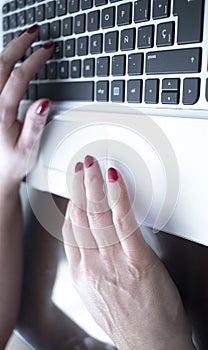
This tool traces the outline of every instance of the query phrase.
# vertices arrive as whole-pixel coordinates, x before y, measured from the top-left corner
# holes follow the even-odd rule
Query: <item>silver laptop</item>
[[[26,52],[26,57],[44,42],[52,39],[55,43],[54,54],[31,82],[21,108],[22,114],[32,100],[45,96],[53,100],[51,117],[43,136],[39,158],[36,167],[27,180],[29,185],[38,189],[70,198],[70,182],[76,162],[83,159],[86,154],[90,154],[98,158],[104,175],[108,166],[116,166],[124,175],[132,200],[138,222],[157,231],[161,230],[208,246],[207,220],[208,216],[208,33],[208,0],[139,0],[135,1],[101,0],[18,0],[12,1],[2,0],[1,5],[1,47],[5,46],[20,31],[36,23],[40,26],[39,40]]]

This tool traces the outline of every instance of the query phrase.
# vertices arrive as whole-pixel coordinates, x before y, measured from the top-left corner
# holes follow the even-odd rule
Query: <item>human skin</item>
[[[95,320],[110,337],[119,350],[191,350],[195,349],[192,340],[190,327],[177,289],[164,266],[157,256],[144,240],[134,216],[126,187],[121,175],[116,169],[110,168],[108,171],[106,184],[107,190],[105,190],[104,181],[97,161],[88,155],[84,161],[84,166],[81,162],[76,165],[71,194],[71,200],[68,204],[63,229],[63,235],[65,243],[65,249],[75,287]]]
[[[34,102],[29,108],[23,123],[17,120],[19,104],[25,93],[29,82],[51,55],[53,50],[53,43],[48,43],[34,53],[18,68],[14,69],[16,62],[24,55],[26,51],[37,38],[38,34],[38,26],[33,26],[16,38],[4,49],[0,55],[0,349],[4,349],[14,327],[19,309],[22,273],[22,236],[23,230],[21,204],[19,194],[19,189],[21,181],[29,170],[30,171],[36,159],[38,147],[33,148],[34,143],[39,139],[42,133],[50,107],[50,101],[43,99]],[[27,170],[28,156],[32,156],[32,162]]]

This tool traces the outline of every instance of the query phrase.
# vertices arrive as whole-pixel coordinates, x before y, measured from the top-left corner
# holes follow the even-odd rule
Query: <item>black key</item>
[[[176,78],[170,79],[166,78],[168,79],[163,79],[162,84],[162,90],[165,91],[165,90],[168,91],[178,91],[180,87],[180,79]]]
[[[36,9],[36,21],[39,22],[43,21],[45,18],[45,5],[43,4],[41,5],[39,5]]]
[[[17,22],[19,22],[19,20],[16,14],[12,14],[10,18],[10,28],[12,29],[16,29],[18,25],[21,25]]]
[[[74,20],[74,33],[77,34],[84,33],[85,31],[85,27],[86,15],[84,14],[80,14],[82,15],[77,15]]]
[[[119,6],[118,5],[117,14],[117,23],[119,26],[122,25],[127,25],[132,23],[132,3],[125,3],[127,4],[123,4]]]
[[[95,73],[95,59],[93,58],[88,58],[90,59],[85,59],[83,63],[83,76],[86,77],[94,77]]]
[[[54,101],[93,101],[94,97],[94,82],[88,81],[84,82],[61,82],[41,84],[38,84],[37,89],[37,97],[35,98],[48,98]]]
[[[182,74],[189,73],[197,73],[201,71],[201,60],[202,52],[201,48],[193,48],[189,49],[180,49],[165,51],[158,51],[152,52],[147,53],[146,58],[146,74],[172,74],[177,73],[175,74],[182,73]]]
[[[196,43],[202,41],[202,36],[203,32],[202,31],[204,15],[204,5],[205,1],[203,0],[192,1],[182,0],[174,0],[174,15],[178,15],[178,35],[177,40],[178,44]]]
[[[201,82],[199,78],[185,78],[183,84],[183,101],[182,101],[184,105],[192,105],[196,103],[199,99],[200,93],[200,82]]]
[[[103,47],[103,35],[101,34],[94,34],[96,35],[92,35],[90,39],[90,53],[93,54],[98,54],[102,53]]]
[[[50,23],[50,34],[51,38],[58,38],[60,37],[61,21],[59,20],[57,20]]]
[[[40,69],[37,75],[37,77],[39,80],[43,80],[47,79],[47,72],[46,65],[43,65]]]
[[[67,14],[67,0],[57,0],[57,15],[59,16],[63,16]]]
[[[123,80],[115,80],[117,81],[112,81],[111,86],[111,101],[114,102],[124,102],[125,90],[125,81]]]
[[[18,1],[14,0],[9,3],[10,11],[12,12],[16,10],[17,8],[17,2]]]
[[[78,38],[77,43],[77,55],[80,56],[87,55],[88,53],[88,38],[89,37],[86,36]]]
[[[89,9],[93,7],[93,1],[91,0],[81,0],[81,9],[84,10]]]
[[[157,30],[157,41],[156,43],[158,47],[163,46],[169,46],[174,44],[175,27],[175,23],[173,22],[168,22],[166,23],[162,23],[158,25]]]
[[[139,27],[138,32],[138,48],[150,48],[154,46],[154,26],[152,25],[147,26]]]
[[[33,101],[37,99],[37,85],[35,84],[30,84],[28,88],[28,99]]]
[[[55,59],[59,59],[63,58],[63,41],[57,41],[54,43],[53,58]]]
[[[178,104],[179,102],[179,92],[171,91],[163,91],[162,93],[161,100],[162,104]]]
[[[26,21],[28,25],[33,25],[31,24],[35,23],[35,9],[33,8],[29,8],[26,12]]]
[[[95,0],[95,6],[99,6],[106,5],[108,2],[108,0]]]
[[[135,43],[136,29],[134,28],[130,29],[125,29],[121,31],[120,48],[123,51],[129,50],[133,50],[135,47]]]
[[[41,25],[39,31],[40,40],[45,41],[49,40],[50,36],[50,28],[49,23],[45,23]]]
[[[114,76],[118,76],[125,75],[126,67],[126,57],[127,56],[123,55],[112,56],[112,75]]]
[[[14,36],[13,37],[13,33],[8,33],[10,34],[5,34],[3,37],[3,47],[6,47],[8,43],[12,40],[13,40]]]
[[[127,83],[127,101],[131,103],[141,103],[142,101],[142,85],[143,81],[140,79],[136,79],[138,80],[129,80]]]
[[[72,26],[73,24],[72,17],[68,17],[64,19],[62,23],[62,30],[63,36],[68,36],[72,35]]]
[[[145,103],[150,104],[157,104],[159,99],[159,79],[147,79],[145,83]]]
[[[137,0],[139,1],[135,1],[134,6],[134,22],[137,23],[145,21],[148,21],[150,18],[150,0]]]
[[[62,79],[67,79],[69,76],[69,66],[68,61],[63,61],[59,63],[59,78]]]
[[[74,57],[75,55],[75,39],[69,39],[65,41],[65,57]]]
[[[144,59],[143,58],[143,54],[141,53],[135,53],[137,54],[132,54],[128,56],[128,74],[131,75],[142,75],[143,73],[143,63]]]
[[[9,13],[10,9],[10,7],[8,3],[7,3],[5,4],[4,4],[2,8],[2,12],[4,15]]]
[[[10,17],[8,16],[6,17],[4,17],[3,20],[3,29],[4,31],[8,31],[10,28]]]
[[[69,8],[69,13],[75,13],[79,11],[79,0],[69,0],[69,6],[68,4]]]
[[[51,19],[55,17],[56,13],[55,8],[56,10],[56,5],[55,1],[52,1],[46,4],[45,12],[45,15],[46,19]]]
[[[115,32],[110,32],[105,34],[105,52],[114,52],[118,51],[118,31],[113,31]]]
[[[100,25],[100,12],[98,11],[92,11],[94,12],[89,12],[88,14],[88,18],[87,22],[88,20],[87,27],[88,31],[95,31],[99,29]]]
[[[55,62],[50,62],[47,66],[47,75],[48,79],[57,79],[58,73],[58,64]]]
[[[19,9],[21,9],[25,7],[25,0],[18,0],[17,3],[18,10]]]
[[[34,2],[37,0],[26,0],[26,4],[27,6],[31,6],[36,3]]]
[[[71,77],[74,78],[80,78],[81,76],[81,60],[73,60],[75,61],[71,61]]]
[[[153,17],[154,19],[161,18],[169,17],[170,15],[170,0],[154,0],[153,3]]]
[[[97,81],[96,88],[96,100],[99,102],[107,102],[109,99],[109,82],[107,81],[99,81],[98,83]]]
[[[109,76],[109,70],[110,58],[106,56],[107,57],[99,57],[97,60],[97,76],[101,76],[105,77]]]
[[[208,103],[208,78],[206,81],[206,99]]]
[[[114,27],[115,25],[115,7],[110,7],[108,8],[107,8],[103,10],[102,11],[102,21],[101,26],[103,29],[110,28]]]

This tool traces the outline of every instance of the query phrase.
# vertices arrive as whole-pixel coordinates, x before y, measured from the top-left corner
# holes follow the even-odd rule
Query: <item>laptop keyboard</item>
[[[195,106],[200,109],[208,100],[208,88],[207,71],[203,72],[203,44],[206,38],[203,32],[204,28],[204,20],[205,0],[152,0],[124,1],[112,0],[60,0],[54,1],[32,0],[16,0],[5,2],[2,7],[3,46],[7,45],[19,32],[36,23],[40,26],[38,41],[29,49],[23,59],[27,58],[30,54],[48,40],[53,40],[55,44],[54,52],[51,58],[41,69],[31,83],[25,98],[32,100],[42,97],[47,97],[55,101],[86,101],[128,103],[145,106],[169,107],[167,105],[178,107]]]

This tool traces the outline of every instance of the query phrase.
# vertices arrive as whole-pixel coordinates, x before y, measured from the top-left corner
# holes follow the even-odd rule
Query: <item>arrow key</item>
[[[200,79],[198,78],[186,78],[185,80],[184,78],[183,89],[183,104],[186,105],[191,105],[195,104],[198,100],[200,95]]]

